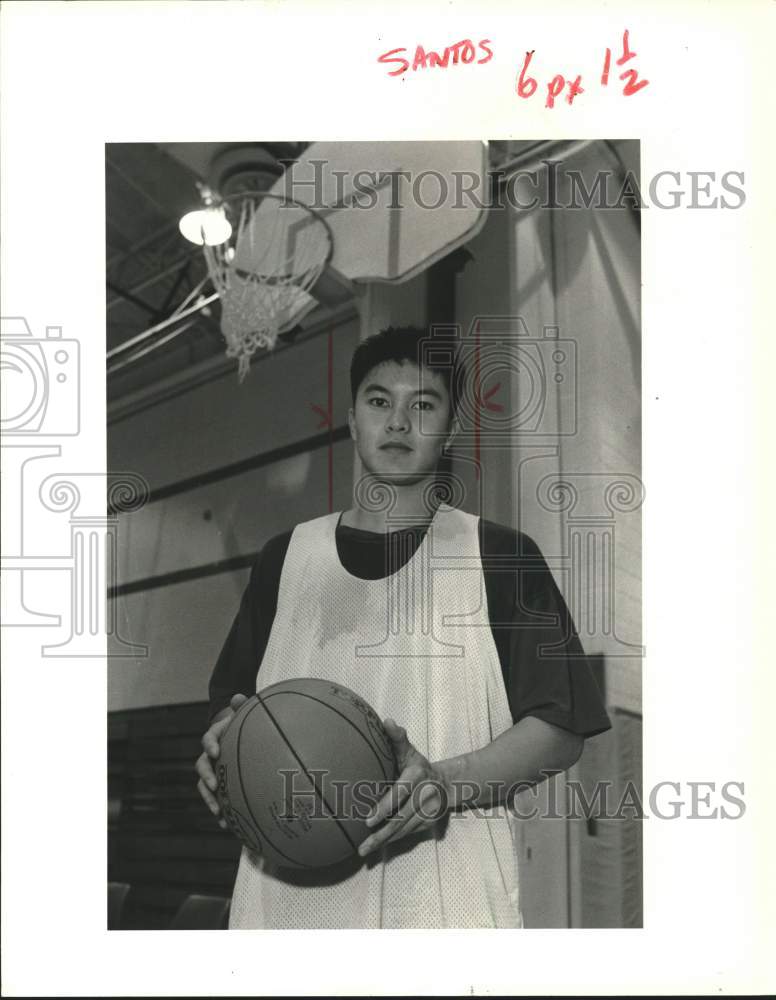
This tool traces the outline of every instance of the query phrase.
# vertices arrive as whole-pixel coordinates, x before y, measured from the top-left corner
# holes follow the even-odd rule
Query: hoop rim
[[[215,206],[230,205],[253,199],[272,199],[290,207],[302,209],[323,226],[328,238],[328,244],[326,256],[320,266],[322,271],[328,265],[333,255],[334,236],[332,230],[325,217],[317,210],[293,198],[267,191],[240,192],[222,197],[218,195],[214,203]]]

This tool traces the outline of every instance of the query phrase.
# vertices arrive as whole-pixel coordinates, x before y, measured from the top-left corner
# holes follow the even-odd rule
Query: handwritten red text
[[[388,76],[401,76],[409,70],[416,71],[420,69],[439,68],[446,68],[451,65],[466,64],[485,64],[493,58],[492,43],[488,38],[475,43],[467,38],[445,48],[441,53],[417,44],[412,57],[406,47],[395,48],[378,56],[377,62],[386,65],[394,64],[395,68],[388,70]]]
[[[585,93],[581,74],[565,76],[559,73],[546,77],[540,82],[534,74],[532,63],[536,50],[526,51],[515,85],[516,94],[523,99],[531,98],[541,86],[541,92],[544,96],[545,107],[554,108],[557,100],[563,100],[571,106],[578,96]],[[619,73],[619,79],[625,82],[621,93],[627,97],[632,96],[648,85],[650,80],[639,79],[638,71],[632,66]],[[625,29],[622,39],[622,52],[616,60],[616,66],[620,67],[636,58],[636,53],[630,49],[629,31]],[[600,81],[601,86],[608,87],[610,73],[612,69],[612,50],[606,47]]]

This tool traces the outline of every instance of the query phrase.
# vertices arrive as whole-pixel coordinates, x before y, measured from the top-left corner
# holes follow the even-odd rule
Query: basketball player
[[[279,870],[244,847],[233,894],[230,928],[421,928],[522,926],[515,836],[518,819],[509,808],[511,788],[540,783],[549,772],[564,771],[579,758],[585,738],[611,727],[566,606],[540,551],[528,536],[439,502],[440,461],[457,431],[456,410],[463,372],[419,363],[424,329],[386,329],[358,345],[351,364],[352,407],[348,423],[364,471],[350,510],[313,519],[269,540],[256,561],[239,610],[210,680],[211,722],[197,766],[200,793],[214,815],[219,816],[213,762],[218,756],[220,735],[247,694],[289,677],[314,676],[344,684],[365,698],[385,721],[400,769],[399,779],[373,810],[370,834],[353,860],[322,870]]]

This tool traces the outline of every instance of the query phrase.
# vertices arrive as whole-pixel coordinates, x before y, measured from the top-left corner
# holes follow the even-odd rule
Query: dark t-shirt
[[[536,544],[526,534],[480,518],[479,537],[489,619],[502,670],[513,723],[530,715],[582,736],[592,736],[612,727],[567,607]],[[291,530],[271,538],[257,556],[237,614],[210,679],[210,718],[227,706],[233,693],[253,694],[276,612],[281,572],[292,534]],[[426,532],[426,526],[410,527],[384,534],[338,525],[335,534],[338,556],[347,572],[364,579],[380,579],[396,571],[414,555]]]

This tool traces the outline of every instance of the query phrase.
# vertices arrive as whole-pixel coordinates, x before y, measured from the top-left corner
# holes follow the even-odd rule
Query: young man
[[[507,789],[540,782],[548,772],[564,771],[579,758],[585,738],[611,727],[566,607],[540,551],[527,536],[439,502],[439,464],[456,431],[455,407],[463,374],[421,363],[425,330],[387,329],[359,344],[352,361],[350,429],[364,470],[350,510],[314,519],[268,541],[255,564],[238,613],[210,680],[211,722],[197,766],[200,793],[217,816],[214,768],[220,735],[247,694],[289,677],[314,676],[342,683],[364,697],[385,721],[400,769],[399,780],[377,804],[359,857],[332,868],[300,872],[276,869],[244,848],[231,907],[230,927],[317,928],[521,927],[514,815],[508,809]]]

